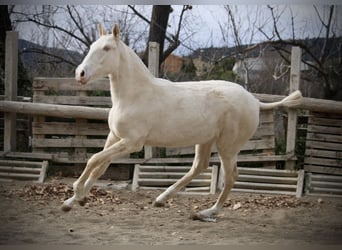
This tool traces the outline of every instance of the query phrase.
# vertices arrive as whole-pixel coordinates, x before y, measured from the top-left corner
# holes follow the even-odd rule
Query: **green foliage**
[[[210,79],[217,80],[221,80],[234,81],[236,77],[235,73],[232,70],[233,67],[235,63],[235,59],[233,58],[227,58],[215,64],[208,75],[207,75],[205,79],[208,80],[212,80]]]

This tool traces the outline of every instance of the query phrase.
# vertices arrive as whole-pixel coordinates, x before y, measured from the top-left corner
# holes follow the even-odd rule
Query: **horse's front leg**
[[[76,200],[82,205],[86,204],[85,203],[85,198],[87,194],[96,180],[104,173],[113,158],[117,158],[133,152],[137,151],[142,148],[142,144],[132,140],[122,139],[111,145],[110,146],[110,142],[115,142],[115,138],[106,143],[106,147],[102,151],[98,153],[93,155],[88,161],[85,169],[82,174],[79,178],[73,185],[74,191],[74,195],[63,203],[62,210],[65,211],[69,211]],[[141,145],[139,149],[137,145]]]

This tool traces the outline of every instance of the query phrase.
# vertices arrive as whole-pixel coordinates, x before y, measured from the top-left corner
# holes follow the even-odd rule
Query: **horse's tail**
[[[302,102],[302,97],[303,99],[301,92],[298,90],[296,90],[288,96],[281,100],[281,101],[269,103],[264,103],[259,101],[260,109],[263,110],[267,110],[272,109],[278,107],[294,107],[300,105]]]

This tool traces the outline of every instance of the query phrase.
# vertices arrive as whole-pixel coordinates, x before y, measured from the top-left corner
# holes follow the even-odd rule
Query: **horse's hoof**
[[[217,222],[217,219],[215,217],[209,216],[204,215],[200,213],[192,213],[190,216],[191,219],[194,220],[199,220],[205,222]]]
[[[61,207],[61,210],[65,212],[67,212],[71,210],[73,208],[71,206],[63,204]]]
[[[165,203],[160,201],[155,201],[153,204],[154,207],[164,207],[165,205]]]
[[[79,205],[81,206],[85,206],[85,205],[87,202],[87,198],[86,197],[84,198],[83,199],[78,201]]]

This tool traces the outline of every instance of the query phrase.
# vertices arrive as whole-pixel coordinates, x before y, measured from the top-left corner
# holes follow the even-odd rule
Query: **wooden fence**
[[[108,132],[107,120],[109,109],[111,105],[108,80],[104,79],[82,86],[76,83],[74,79],[62,78],[36,78],[33,85],[33,103],[26,103],[19,101],[16,95],[17,59],[17,34],[10,31],[6,37],[6,63],[5,88],[5,100],[0,101],[0,111],[4,112],[4,150],[1,155],[14,158],[36,158],[65,163],[83,163],[95,152],[102,149]],[[270,162],[281,161],[285,161],[286,169],[293,169],[296,159],[295,155],[297,112],[303,110],[311,112],[307,129],[307,139],[305,159],[305,169],[308,174],[316,176],[309,176],[306,187],[310,191],[330,188],[339,193],[342,188],[336,175],[342,175],[341,152],[341,127],[342,102],[304,98],[303,103],[296,109],[288,109],[288,116],[286,146],[286,153],[282,155],[274,155],[274,133],[272,129],[273,123],[273,115],[261,115],[262,121],[257,133],[246,145],[247,154],[239,155],[239,162],[262,162],[268,166]],[[16,151],[16,116],[18,114],[30,114],[34,116],[32,124],[32,142],[33,152],[25,153]],[[113,160],[113,162],[136,164],[159,164],[190,163],[193,159],[192,157],[170,158],[181,153],[184,149],[166,150],[167,158],[159,158],[153,157],[151,148],[146,148],[144,158],[136,159],[126,158]],[[298,89],[300,77],[300,57],[301,53],[298,48],[294,48],[291,60],[290,92]],[[279,101],[285,96],[254,94],[258,99],[265,102]],[[317,112],[328,114],[332,120],[327,121],[327,117],[316,116]],[[218,156],[213,155],[211,163],[219,162]],[[185,149],[188,152],[192,153],[192,149]],[[322,183],[321,178],[326,181]]]
[[[103,148],[107,136],[109,132],[108,125],[105,119],[98,120],[81,118],[71,118],[57,119],[53,116],[44,115],[46,116],[34,116],[32,126],[32,147],[34,153],[49,153],[53,155],[53,159],[57,162],[70,163],[84,163],[94,153],[98,152]],[[78,106],[83,106],[107,108],[111,107],[111,100],[109,92],[109,84],[108,80],[102,80],[84,86],[76,83],[74,79],[62,79],[58,78],[52,79],[38,78],[33,81],[33,102],[39,103],[63,105]]]

